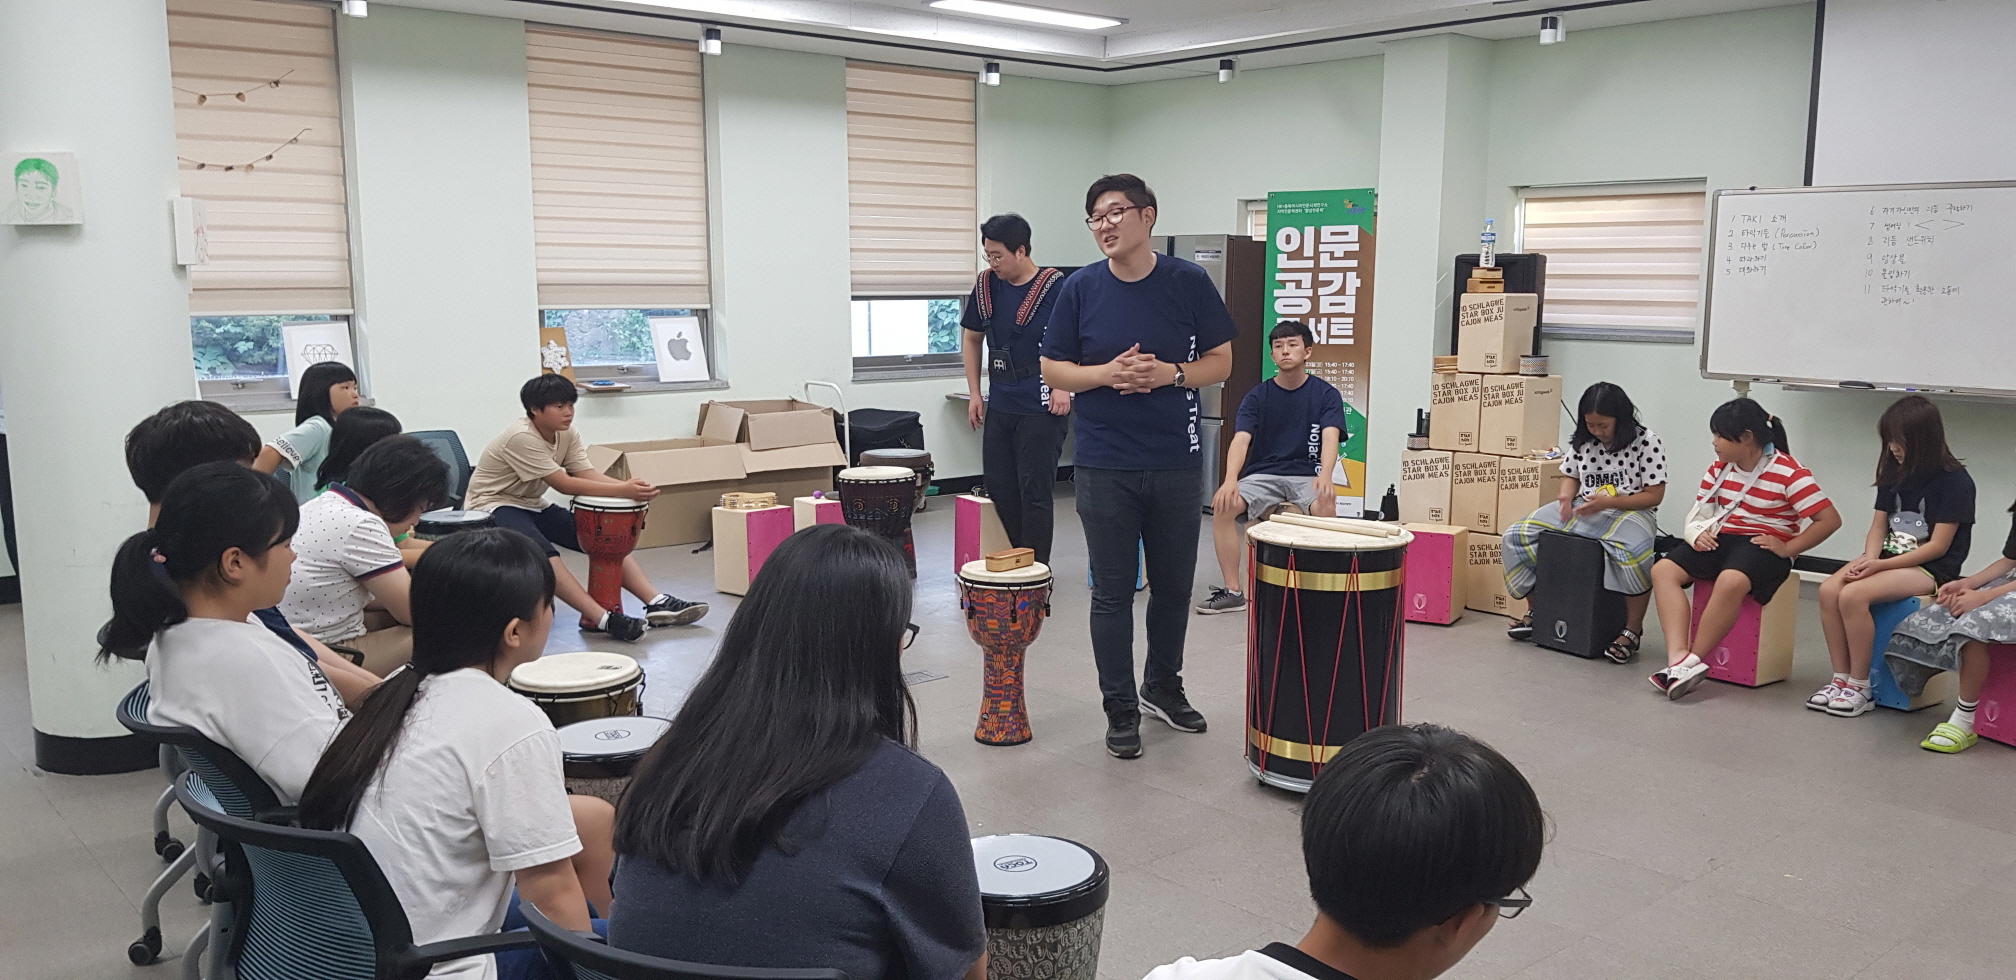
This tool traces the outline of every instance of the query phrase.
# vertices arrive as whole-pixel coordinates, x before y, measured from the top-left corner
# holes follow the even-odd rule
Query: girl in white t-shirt
[[[411,598],[414,621],[412,662],[380,684],[324,755],[302,797],[299,815],[303,827],[349,830],[372,851],[409,918],[416,944],[498,932],[516,894],[566,929],[591,929],[590,906],[608,909],[614,811],[605,801],[566,794],[558,735],[543,712],[504,685],[514,668],[540,657],[553,619],[554,572],[539,548],[517,531],[494,529],[454,535],[431,546],[414,567]],[[487,980],[499,976],[544,976],[536,949],[454,960],[434,966],[429,976]]]
[[[262,473],[274,474],[283,463],[290,468],[285,478],[298,502],[305,502],[317,492],[320,467],[329,450],[333,426],[338,416],[360,403],[357,379],[351,368],[339,362],[328,361],[312,365],[305,370],[298,384],[295,426],[261,448],[252,467]]]
[[[235,462],[215,462],[192,468],[171,482],[163,495],[156,525],[126,540],[115,559],[111,575],[112,619],[100,633],[101,658],[144,650],[150,689],[149,719],[154,723],[192,728],[237,755],[269,784],[283,805],[298,799],[321,753],[348,716],[340,695],[314,660],[253,620],[253,613],[275,605],[287,589],[293,557],[290,542],[298,521],[298,507],[285,488]]]

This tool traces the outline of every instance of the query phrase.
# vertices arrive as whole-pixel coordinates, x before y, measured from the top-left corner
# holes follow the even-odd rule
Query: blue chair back
[[[834,969],[781,969],[706,965],[660,958],[612,948],[595,935],[570,932],[553,923],[527,902],[519,906],[532,935],[549,955],[561,980],[848,980],[847,973]]]
[[[194,791],[205,804],[232,816],[250,820],[282,809],[271,787],[247,764],[230,751],[191,728],[153,724],[147,720],[151,698],[148,683],[144,681],[122,698],[116,711],[119,722],[130,731],[146,740],[175,749],[190,772],[199,779]]]
[[[450,430],[423,430],[406,433],[424,443],[447,464],[449,472],[449,493],[452,499],[445,505],[458,509],[462,507],[468,481],[474,470],[457,432]]]

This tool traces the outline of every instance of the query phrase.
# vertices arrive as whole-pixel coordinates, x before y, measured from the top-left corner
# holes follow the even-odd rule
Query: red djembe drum
[[[1411,533],[1393,526],[1285,515],[1250,526],[1251,562],[1247,684],[1248,768],[1262,783],[1306,793],[1317,773],[1349,740],[1372,728],[1400,722],[1403,666],[1404,562]],[[1338,529],[1355,525],[1373,534]]]
[[[985,656],[982,706],[974,738],[985,745],[1017,745],[1033,738],[1024,700],[1023,668],[1026,650],[1037,637],[1047,612],[1052,579],[1049,567],[1039,562],[1005,571],[989,571],[984,559],[966,563],[958,574],[962,606],[965,610],[971,638],[982,647]]]
[[[881,536],[902,551],[912,578],[916,575],[915,551],[912,533],[912,523],[917,475],[911,468],[895,466],[861,466],[841,470],[835,477],[834,482],[842,503],[842,516],[847,524]]]
[[[589,556],[590,566],[587,590],[596,603],[608,611],[621,612],[622,562],[634,550],[644,525],[648,502],[609,497],[579,496],[573,500],[573,510],[577,539],[582,551]]]

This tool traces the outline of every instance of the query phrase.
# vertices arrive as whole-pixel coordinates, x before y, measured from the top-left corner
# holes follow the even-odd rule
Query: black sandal
[[[1530,612],[1509,626],[1506,633],[1510,639],[1521,641],[1531,641],[1533,633],[1532,617]]]
[[[1635,660],[1639,654],[1641,637],[1627,628],[1621,631],[1620,637],[1609,645],[1604,652],[1607,658],[1618,664],[1628,664]]]

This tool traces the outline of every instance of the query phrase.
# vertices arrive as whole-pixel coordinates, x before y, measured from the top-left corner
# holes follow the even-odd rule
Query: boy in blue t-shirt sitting
[[[1291,504],[1305,513],[1332,517],[1336,498],[1329,480],[1345,430],[1341,396],[1331,384],[1307,374],[1303,368],[1312,352],[1312,332],[1301,321],[1280,320],[1269,334],[1271,357],[1279,373],[1273,378],[1262,382],[1246,393],[1237,412],[1234,435],[1225,460],[1225,479],[1212,497],[1214,542],[1223,580],[1195,610],[1207,615],[1239,611],[1246,607],[1240,564],[1244,550],[1239,523],[1249,513],[1263,520],[1272,510]]]

